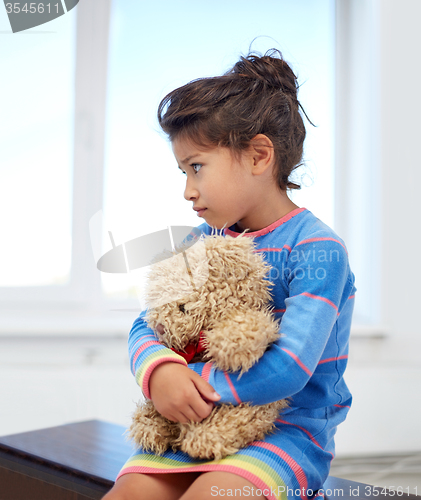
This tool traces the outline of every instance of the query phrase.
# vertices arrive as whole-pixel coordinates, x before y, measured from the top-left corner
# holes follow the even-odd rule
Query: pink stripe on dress
[[[137,350],[133,357],[132,364],[132,373],[135,373],[135,364],[138,358],[143,351],[147,348],[153,345],[158,345],[162,346],[162,345],[159,341],[155,340],[151,340],[151,341],[146,342],[140,347]]]
[[[245,233],[244,232],[245,236],[249,236],[253,237],[262,236],[271,232],[278,227],[289,220],[296,215],[308,209],[302,207],[302,208],[298,208],[293,210],[282,217],[268,226],[257,231]],[[228,228],[224,228],[224,234],[236,237],[243,233],[233,231]]]
[[[348,253],[346,247],[338,240],[334,238],[324,237],[320,237],[318,238],[312,238],[306,239],[298,243],[297,244],[296,246],[307,243],[322,241],[333,241],[338,243],[344,248],[348,255]]]
[[[348,359],[348,355],[344,355],[337,357],[327,358],[318,362],[319,365],[325,363],[340,360],[344,359]]]
[[[285,244],[282,248],[274,248],[276,247],[271,248],[269,247],[256,249],[255,252],[281,252],[286,249],[287,250],[290,252],[291,252],[291,248],[289,245]]]
[[[236,390],[227,372],[224,371],[224,374],[229,386],[234,397],[237,403],[239,404],[242,402],[238,395]]]
[[[279,500],[279,497],[273,495],[270,487],[260,478],[254,474],[237,466],[218,464],[214,465],[207,463],[208,464],[198,465],[191,467],[179,467],[172,469],[165,468],[161,469],[153,467],[141,466],[132,466],[125,468],[121,471],[116,479],[116,481],[125,474],[132,473],[157,473],[180,472],[195,472],[202,471],[206,472],[215,471],[223,471],[232,473],[240,476],[250,481],[257,488],[269,494],[265,497],[269,500]],[[307,497],[302,497],[303,500],[307,500]]]
[[[205,381],[209,382],[209,377],[211,372],[212,366],[212,364],[210,363],[206,363],[203,368],[201,375],[201,376]]]
[[[271,451],[281,457],[287,464],[292,470],[300,486],[301,495],[300,495],[303,500],[308,500],[306,495],[304,493],[307,491],[308,487],[307,479],[303,470],[295,460],[283,450],[273,444],[260,441],[254,441],[249,445],[267,449]]]
[[[129,355],[131,358],[132,353],[138,348],[136,346],[146,339],[149,338],[156,340],[156,339],[155,335],[151,334],[152,335],[146,335],[141,338],[135,342],[131,348]]]
[[[323,301],[330,305],[338,311],[338,307],[331,301],[328,299],[324,297],[315,295],[307,292],[302,292],[304,293],[300,294],[314,299]]]
[[[290,422],[279,419],[276,419],[276,421],[281,423],[294,426],[298,428],[304,432],[310,437],[311,441],[315,444],[320,448],[323,449],[322,447],[316,440],[309,431],[302,427],[296,424],[290,423]]]
[[[153,370],[159,365],[168,361],[182,364],[187,366],[186,361],[182,358],[178,359],[172,356],[163,357],[156,360],[149,365],[144,374],[141,389],[142,387],[142,391],[146,398],[151,399],[149,388],[149,380]]]
[[[312,372],[306,367],[298,357],[298,356],[287,349],[286,348],[282,348],[283,352],[284,351],[293,358],[300,367],[310,376],[312,376]]]

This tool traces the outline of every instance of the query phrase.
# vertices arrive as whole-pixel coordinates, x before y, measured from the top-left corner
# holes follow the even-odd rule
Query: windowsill
[[[140,308],[124,311],[113,310],[95,311],[76,311],[56,309],[52,311],[18,310],[2,314],[0,320],[0,336],[14,336],[18,335],[29,336],[88,336],[127,337],[131,327],[134,321],[140,312]]]
[[[379,340],[388,338],[390,335],[390,329],[383,325],[369,325],[360,324],[356,325],[351,325],[351,339],[375,339]]]
[[[2,313],[0,320],[0,336],[13,336],[17,335],[30,336],[90,336],[127,337],[133,323],[141,311],[141,307],[125,308],[111,305],[108,309],[99,310],[72,310],[61,308],[52,310],[26,309],[17,309]],[[356,325],[351,328],[351,339],[386,339],[389,335],[387,328],[380,325]]]

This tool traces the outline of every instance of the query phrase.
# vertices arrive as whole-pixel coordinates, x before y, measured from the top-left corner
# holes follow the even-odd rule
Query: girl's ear
[[[272,168],[275,158],[274,153],[274,149],[272,141],[266,135],[262,134],[258,134],[251,139],[249,152],[253,160],[253,173],[258,175],[263,173],[268,167]]]

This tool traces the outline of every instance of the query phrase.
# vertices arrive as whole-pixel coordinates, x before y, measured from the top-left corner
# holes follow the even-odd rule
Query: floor
[[[400,492],[413,494],[421,496],[421,452],[398,455],[391,455],[364,457],[340,458],[335,458],[332,464],[330,475],[363,483],[387,488],[396,490],[398,498]]]

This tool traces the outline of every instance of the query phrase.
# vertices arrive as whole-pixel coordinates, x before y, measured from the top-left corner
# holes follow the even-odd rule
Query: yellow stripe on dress
[[[282,479],[268,464],[257,458],[246,454],[240,454],[232,455],[220,460],[214,460],[206,462],[182,462],[164,457],[152,455],[135,455],[125,464],[124,468],[131,467],[146,467],[150,469],[173,471],[194,468],[206,470],[207,466],[216,466],[215,470],[222,470],[217,467],[222,466],[228,473],[232,467],[239,468],[252,474],[260,478],[275,495],[276,498],[287,500],[286,489],[285,483]],[[280,496],[277,495],[278,489],[279,485],[283,491]]]
[[[141,385],[140,381],[143,381],[145,374],[151,365],[160,359],[165,358],[172,358],[180,362],[180,361],[187,366],[186,360],[181,356],[175,353],[169,349],[165,348],[164,350],[159,350],[152,353],[147,357],[145,359],[137,370],[136,372],[135,379],[138,385]]]

